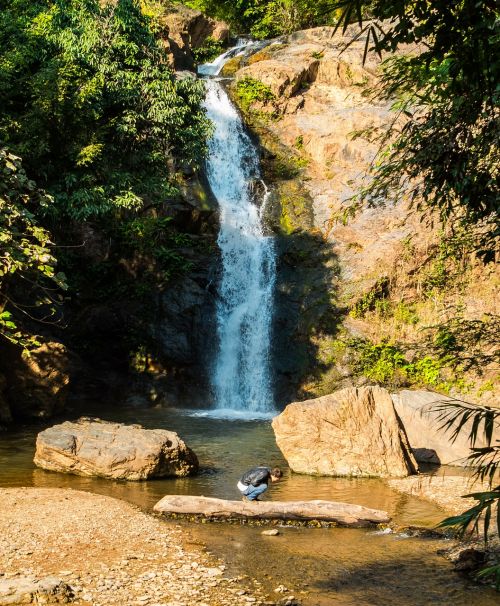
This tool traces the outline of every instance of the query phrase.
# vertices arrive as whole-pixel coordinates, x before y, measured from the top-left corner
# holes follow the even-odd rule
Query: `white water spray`
[[[267,190],[255,204],[250,185],[260,180],[257,150],[245,131],[240,117],[220,83],[211,78],[207,83],[206,109],[209,117],[215,124],[215,132],[209,143],[209,154],[207,162],[207,175],[212,190],[218,201],[220,209],[220,230],[218,241],[222,258],[222,271],[217,309],[218,350],[212,380],[216,401],[215,407],[220,411],[263,414],[274,411],[270,372],[270,347],[274,289],[276,272],[274,242],[271,236],[264,234],[260,209],[264,208],[268,195]],[[217,64],[216,71],[222,66]]]

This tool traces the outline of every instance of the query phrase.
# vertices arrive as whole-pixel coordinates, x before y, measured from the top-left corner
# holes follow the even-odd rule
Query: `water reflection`
[[[395,534],[379,535],[370,530],[333,528],[328,529],[282,528],[279,537],[261,536],[261,528],[222,524],[195,525],[184,522],[184,526],[197,544],[201,539],[215,554],[224,558],[230,565],[232,574],[248,574],[261,580],[274,600],[281,597],[273,592],[280,583],[289,587],[306,606],[357,605],[383,606],[396,605],[423,606],[429,604],[491,606],[498,603],[498,594],[491,590],[472,586],[452,572],[450,564],[435,553],[447,542],[405,538]],[[269,421],[224,420],[191,416],[171,409],[108,409],[106,413],[107,420],[141,424],[149,428],[165,428],[177,431],[200,457],[202,472],[194,478],[160,480],[144,482],[127,482],[88,478],[48,472],[35,468],[32,462],[36,435],[41,427],[26,427],[18,431],[0,433],[0,486],[28,486],[69,488],[88,491],[123,499],[148,510],[165,494],[193,494],[226,498],[239,498],[235,483],[243,471],[256,464],[265,463],[287,467],[276,445]],[[321,498],[355,503],[388,511],[397,524],[433,525],[443,518],[443,512],[433,504],[393,491],[381,480],[314,477],[287,472],[283,481],[269,489],[268,498],[290,500]],[[97,405],[87,407],[84,414],[103,416]]]

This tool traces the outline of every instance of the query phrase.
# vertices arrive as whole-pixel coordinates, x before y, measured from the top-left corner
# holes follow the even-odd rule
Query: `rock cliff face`
[[[173,4],[167,3],[165,9],[159,20],[163,29],[163,34],[165,45],[171,57],[171,63],[175,70],[193,70],[195,66],[192,50],[202,47],[208,37],[217,41],[227,41],[229,37],[229,28],[226,23],[209,18],[199,11],[191,9],[181,4]]]
[[[67,349],[61,342],[49,341],[32,351],[27,355],[22,355],[21,351],[16,348],[3,346],[2,357],[0,369],[6,374],[0,374],[0,425],[6,425],[14,421],[25,421],[48,418],[61,412],[64,408],[69,380],[69,368],[70,364]]]
[[[400,340],[409,343],[422,341],[425,327],[454,318],[454,310],[463,310],[464,319],[473,321],[497,312],[495,301],[498,296],[498,268],[471,266],[465,281],[455,285],[450,274],[435,287],[439,263],[439,220],[432,227],[404,203],[363,209],[345,224],[336,220],[343,215],[361,185],[378,148],[363,131],[383,129],[393,117],[388,103],[365,91],[377,87],[380,59],[371,52],[363,65],[364,37],[344,48],[358,30],[349,27],[344,36],[327,26],[291,34],[249,56],[234,58],[225,68],[226,75],[235,76],[234,93],[250,126],[261,141],[266,178],[274,185],[275,209],[269,219],[278,235],[280,254],[274,353],[278,390],[277,399],[281,404],[288,400],[326,393],[364,379],[353,373],[348,356],[338,356],[337,342],[360,337],[372,342]],[[490,365],[474,384],[487,387],[478,396],[469,388],[468,399],[491,403],[495,369]],[[240,90],[256,81],[264,85],[266,93],[260,96],[256,88],[250,101]],[[378,296],[385,305],[380,313],[365,318],[363,304],[372,313]],[[364,312],[351,313],[358,305]]]

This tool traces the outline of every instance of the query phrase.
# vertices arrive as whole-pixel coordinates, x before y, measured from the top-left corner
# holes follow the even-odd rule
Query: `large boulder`
[[[414,391],[410,390],[403,390],[398,393],[392,394],[392,399],[397,412],[406,430],[413,453],[417,461],[425,463],[466,466],[466,459],[470,453],[471,445],[468,438],[472,425],[471,420],[464,425],[455,441],[451,441],[452,431],[442,429],[443,421],[439,419],[440,413],[437,407],[451,401],[450,399],[434,392],[423,390]],[[476,447],[481,447],[486,444],[479,433]],[[451,399],[456,404],[457,400]]]
[[[288,405],[282,413],[273,419],[272,423],[278,445],[293,471],[301,473],[340,476],[404,477],[416,472],[418,466],[413,456],[403,427],[397,416],[389,392],[380,387],[345,388],[332,394],[315,399]]]
[[[113,479],[134,480],[143,480],[168,476],[183,477],[197,471],[198,463],[196,455],[179,437],[176,433],[162,429],[148,430],[138,425],[126,425],[104,421],[97,419],[82,418],[75,422],[66,422],[49,428],[38,434],[34,462],[38,466],[44,469],[86,476],[95,476]]]

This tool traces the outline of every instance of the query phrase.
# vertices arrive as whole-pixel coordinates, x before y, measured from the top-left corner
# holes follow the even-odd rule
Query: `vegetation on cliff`
[[[332,8],[332,0],[192,0],[188,0],[185,4],[202,11],[209,15],[227,21],[238,33],[250,33],[254,38],[261,39],[270,38],[302,29],[334,22],[336,13]]]
[[[405,44],[420,45],[419,51],[389,57],[384,63],[381,84],[383,97],[392,101],[396,118],[391,127],[378,135],[382,146],[368,185],[360,192],[359,201],[375,205],[388,200],[411,199],[422,212],[437,210],[441,220],[456,227],[464,225],[478,227],[477,234],[480,252],[486,255],[494,247],[500,233],[498,218],[500,193],[498,167],[498,120],[500,68],[498,53],[499,14],[497,5],[493,0],[439,1],[431,4],[423,0],[409,3],[399,0],[385,1],[339,0],[334,3],[337,9],[344,9],[338,24],[346,26],[357,14],[361,30],[368,33],[365,52],[370,48],[380,54],[397,51]],[[362,14],[369,14],[372,20],[365,25],[362,21]]]
[[[1,245],[0,268],[0,334],[13,344],[28,348],[39,344],[34,336],[22,330],[12,315],[23,316],[44,322],[49,321],[56,313],[55,307],[60,301],[62,290],[66,288],[64,273],[56,273],[56,260],[53,255],[51,237],[48,231],[39,225],[35,217],[54,201],[45,192],[37,188],[33,181],[29,180],[21,165],[20,159],[0,147],[0,241]]]

